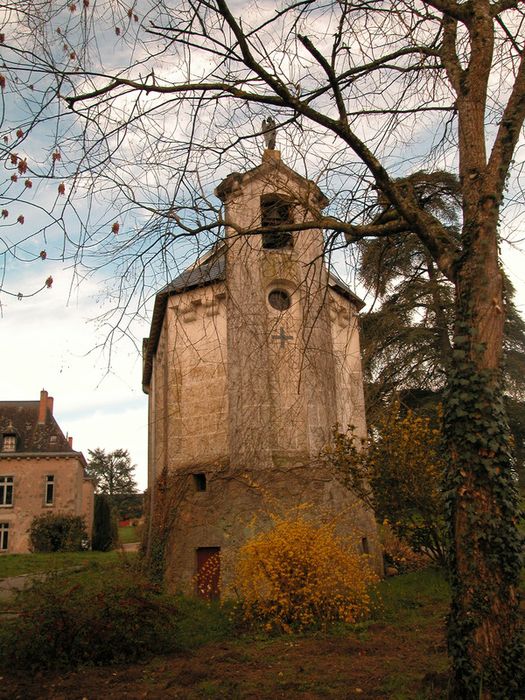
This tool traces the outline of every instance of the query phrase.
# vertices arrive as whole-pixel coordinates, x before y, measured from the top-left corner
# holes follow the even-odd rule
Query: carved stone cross
[[[293,336],[286,335],[286,333],[283,327],[281,327],[278,335],[273,335],[271,339],[280,340],[280,348],[284,348],[287,340],[292,340]]]

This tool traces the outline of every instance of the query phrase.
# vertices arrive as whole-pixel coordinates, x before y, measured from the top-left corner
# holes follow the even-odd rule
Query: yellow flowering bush
[[[366,616],[370,610],[370,590],[377,578],[368,565],[368,556],[358,554],[353,545],[336,535],[333,524],[316,524],[301,517],[275,519],[273,527],[249,540],[240,550],[236,568],[235,585],[241,600],[242,617],[250,625],[262,625],[267,631],[276,630],[287,632],[320,626],[337,621],[352,623]]]
[[[325,452],[325,458],[340,479],[375,512],[376,518],[381,522],[386,519],[397,537],[408,544],[415,551],[423,554],[440,564],[445,563],[444,520],[444,507],[442,485],[445,461],[441,427],[441,407],[434,417],[420,416],[410,410],[403,411],[399,403],[394,402],[382,415],[375,428],[365,440],[358,437],[351,427],[344,433],[334,430],[332,445]]]

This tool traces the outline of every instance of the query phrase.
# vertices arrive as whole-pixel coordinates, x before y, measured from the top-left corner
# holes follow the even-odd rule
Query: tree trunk
[[[466,223],[464,230],[464,255],[457,271],[456,296],[456,324],[453,355],[445,404],[445,432],[449,447],[450,459],[446,481],[446,519],[450,526],[449,561],[453,600],[448,623],[448,643],[452,664],[451,698],[458,700],[524,698],[523,653],[519,627],[518,590],[521,561],[521,544],[518,529],[518,503],[509,435],[503,402],[500,366],[504,317],[503,283],[498,261],[497,236],[497,208],[493,201],[478,207],[476,219]]]

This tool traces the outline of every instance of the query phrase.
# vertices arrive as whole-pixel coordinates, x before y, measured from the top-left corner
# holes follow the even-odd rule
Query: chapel
[[[224,234],[219,244],[156,294],[149,337],[144,342],[143,388],[149,397],[149,547],[156,515],[163,521],[166,579],[172,589],[214,596],[228,589],[239,547],[257,531],[268,526],[273,515],[283,516],[299,507],[306,518],[335,519],[338,532],[352,536],[352,546],[369,555],[372,566],[381,573],[382,561],[373,514],[335,478],[319,455],[329,441],[333,427],[353,425],[362,436],[366,431],[359,339],[358,311],[364,306],[358,297],[325,266],[323,230],[314,227],[293,231],[293,224],[315,221],[328,201],[317,185],[286,166],[276,148],[266,148],[259,167],[230,174],[214,191],[223,204]]]

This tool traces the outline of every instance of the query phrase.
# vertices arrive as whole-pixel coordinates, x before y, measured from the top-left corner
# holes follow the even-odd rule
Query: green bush
[[[30,529],[30,547],[33,552],[68,552],[81,550],[88,539],[84,518],[80,516],[69,515],[60,513],[46,513],[33,519]]]
[[[82,664],[102,665],[137,661],[154,654],[171,652],[177,649],[176,619],[177,610],[173,600],[161,595],[159,589],[145,580],[137,571],[126,571],[120,567],[103,579],[73,583],[56,574],[38,583],[20,597],[20,614],[16,619],[4,621],[0,629],[0,662],[5,667],[24,669],[43,669],[72,667]]]
[[[92,543],[92,549],[96,551],[109,551],[116,542],[115,537],[116,521],[113,515],[109,499],[103,494],[95,494],[93,530]]]

